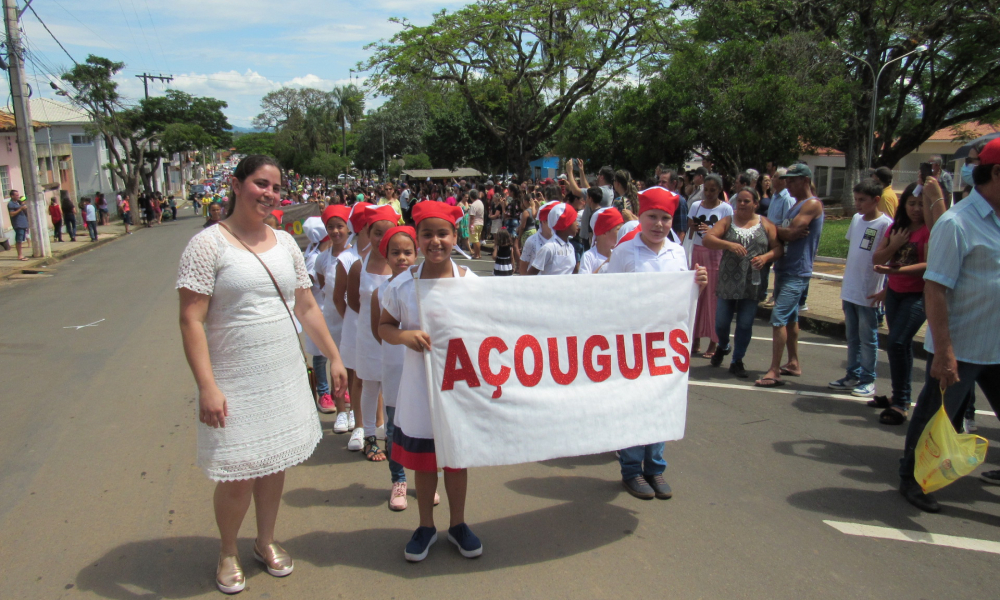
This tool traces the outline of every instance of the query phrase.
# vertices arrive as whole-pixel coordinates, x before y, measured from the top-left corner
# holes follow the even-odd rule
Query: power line
[[[133,30],[125,12],[124,7],[121,2],[121,0],[117,0],[127,28],[133,41],[133,46],[139,54],[141,59],[145,62],[145,57],[142,57],[143,53],[138,43]]]
[[[83,21],[72,12],[56,0],[50,0],[72,17],[97,38],[99,39],[107,45],[123,53],[126,52],[116,45],[109,42],[101,36],[98,32],[91,28]]]
[[[166,53],[162,44],[162,40],[158,33],[158,29],[155,24],[149,8],[149,0],[145,0],[144,5],[151,24],[153,27],[157,42],[160,49],[161,55],[166,63]]]
[[[142,24],[136,8],[134,0],[129,0],[133,9],[133,13],[135,16],[137,25],[139,28],[148,50],[153,61],[153,64],[158,70],[160,67],[156,60],[155,56],[145,32],[145,28]]]
[[[30,3],[26,5],[42,25],[52,38],[59,46],[63,51],[70,59],[75,64],[79,64],[72,56],[59,40],[56,37],[37,13]]]

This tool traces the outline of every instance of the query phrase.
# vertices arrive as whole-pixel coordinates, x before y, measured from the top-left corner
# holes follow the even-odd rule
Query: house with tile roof
[[[951,161],[951,156],[965,143],[987,134],[1000,132],[1000,126],[973,121],[942,129],[936,132],[913,152],[901,159],[893,169],[894,177],[892,187],[899,193],[909,184],[916,181],[920,162],[927,162],[931,156],[938,155],[942,157],[944,168],[955,173],[961,170],[962,164]],[[845,184],[845,161],[843,152],[834,149],[820,148],[809,154],[800,155],[799,160],[809,165],[813,172],[818,194],[821,198],[839,198]]]
[[[47,98],[32,98],[29,103],[32,117],[49,125],[46,131],[36,131],[35,135],[39,161],[39,176],[42,184],[59,181],[62,189],[67,190],[74,199],[80,196],[91,196],[101,191],[113,199],[116,181],[113,175],[106,166],[110,160],[104,140],[86,130],[91,121],[86,112],[71,104]]]

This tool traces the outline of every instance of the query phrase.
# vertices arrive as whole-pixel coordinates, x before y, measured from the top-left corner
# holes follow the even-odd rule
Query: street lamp
[[[874,80],[872,96],[872,103],[870,119],[870,126],[868,144],[867,164],[869,171],[873,165],[875,122],[876,118],[878,97],[877,94],[879,78],[887,66],[893,63],[901,60],[913,54],[926,52],[929,48],[926,44],[919,45],[913,50],[887,62],[876,73],[873,66],[866,60],[841,48],[836,44],[833,45],[841,52],[858,60],[867,66],[874,76]]]

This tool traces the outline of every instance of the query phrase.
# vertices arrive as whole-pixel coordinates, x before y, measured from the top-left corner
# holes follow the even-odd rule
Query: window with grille
[[[9,167],[6,165],[0,165],[0,186],[3,198],[7,198],[11,189],[9,174]]]
[[[93,145],[94,139],[92,136],[80,135],[71,135],[71,144],[75,146],[88,146]]]

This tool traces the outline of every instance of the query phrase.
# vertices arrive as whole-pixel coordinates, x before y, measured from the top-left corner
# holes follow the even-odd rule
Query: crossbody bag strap
[[[249,246],[226,225],[221,221],[216,224],[224,229],[228,232],[249,252],[254,256],[263,267],[267,273],[285,308],[292,322],[293,328],[295,328],[295,322],[294,317],[282,292],[278,283],[270,270],[258,254],[251,250]],[[304,347],[296,329],[296,338],[299,343],[302,354],[307,367],[309,367],[308,361]],[[281,242],[276,240],[279,244]]]

